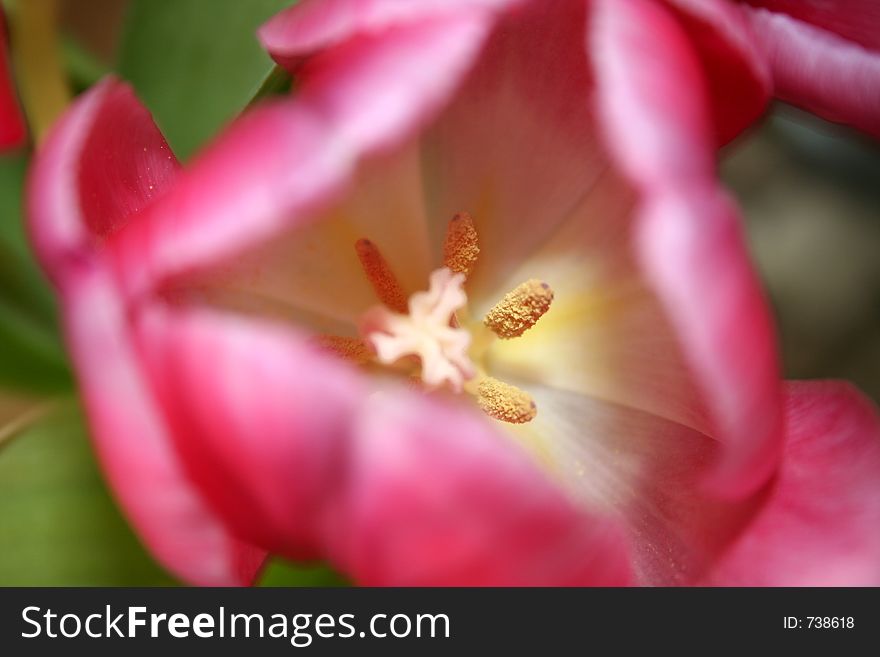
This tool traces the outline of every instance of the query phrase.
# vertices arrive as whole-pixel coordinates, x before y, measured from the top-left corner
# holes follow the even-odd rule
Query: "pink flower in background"
[[[770,317],[743,245],[736,208],[716,180],[716,149],[761,115],[771,82],[747,15],[737,4],[630,0],[531,2],[511,0],[306,0],[266,24],[259,35],[274,57],[298,76],[294,98],[267,103],[239,119],[187,169],[181,169],[147,113],[124,84],[109,79],[80,99],[57,126],[34,164],[29,183],[30,228],[35,247],[62,300],[65,325],[100,458],[126,513],[156,557],[186,581],[203,584],[248,583],[267,552],[297,559],[325,558],[362,584],[880,584],[880,425],[873,408],[842,383],[781,384]]]
[[[657,0],[677,15],[692,42],[701,52],[714,113],[719,117],[717,134],[724,143],[761,113],[768,93],[831,120],[850,124],[876,137],[880,135],[880,5],[873,0]],[[745,57],[751,64],[751,74],[730,75],[737,59]]]
[[[831,120],[849,123],[880,138],[880,4],[872,0],[747,0],[753,7],[745,10],[753,34],[771,72],[777,96]]]
[[[5,15],[1,6],[0,9],[0,152],[24,145],[27,134],[26,127],[19,106],[14,84],[11,77],[12,73],[8,59],[8,42]]]

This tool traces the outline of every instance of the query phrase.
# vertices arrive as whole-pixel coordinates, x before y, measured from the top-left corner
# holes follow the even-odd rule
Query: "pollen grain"
[[[373,359],[373,353],[369,346],[361,338],[330,335],[318,335],[311,341],[315,346],[322,350],[333,354],[358,365],[363,365],[369,362]]]
[[[508,339],[518,337],[534,325],[548,310],[554,297],[553,292],[549,285],[536,279],[529,279],[504,296],[504,298],[489,311],[484,319],[484,324],[501,338]]]
[[[469,275],[473,268],[480,252],[477,233],[471,216],[464,211],[455,215],[449,222],[443,248],[444,265],[454,272]]]
[[[376,244],[366,238],[357,240],[355,249],[365,274],[380,301],[390,309],[399,313],[407,313],[407,297],[385,258],[381,253]]]
[[[502,421],[514,424],[524,424],[534,419],[537,414],[536,404],[528,393],[516,387],[491,377],[485,377],[479,382],[477,392],[477,401],[480,408],[489,416]]]

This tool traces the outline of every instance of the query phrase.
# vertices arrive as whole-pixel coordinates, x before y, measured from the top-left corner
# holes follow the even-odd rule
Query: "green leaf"
[[[59,334],[54,299],[42,274],[33,259],[25,235],[21,202],[27,161],[25,156],[0,157],[0,386],[11,389],[44,392],[55,392],[71,389],[71,378]]]
[[[138,94],[151,111],[178,157],[186,159],[247,105],[273,70],[273,63],[257,41],[256,30],[263,22],[283,8],[294,3],[290,0],[131,0],[120,52],[119,73],[134,84]]]
[[[28,161],[24,155],[18,154],[0,156],[0,243],[21,257],[29,255],[29,249],[25,233],[22,210],[24,183]]]
[[[320,564],[314,565],[303,565],[275,559],[267,567],[260,581],[258,586],[269,587],[340,587],[349,585],[346,579],[328,566]]]
[[[95,462],[80,411],[72,403],[28,428],[12,439],[0,451],[0,586],[55,586],[145,586],[174,584],[172,578],[155,564],[138,542],[108,494]]]

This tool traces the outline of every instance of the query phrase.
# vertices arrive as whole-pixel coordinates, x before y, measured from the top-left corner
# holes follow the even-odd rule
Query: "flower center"
[[[467,297],[462,287],[465,277],[445,267],[431,273],[429,291],[413,294],[408,301],[408,314],[396,313],[384,305],[374,306],[361,317],[360,330],[365,342],[372,347],[379,362],[389,366],[408,356],[416,356],[420,361],[422,382],[430,388],[438,388],[446,384],[455,392],[461,392],[466,381],[474,378],[477,370],[467,354],[472,340],[469,332],[457,326],[456,312],[467,305]]]
[[[475,396],[479,407],[489,416],[502,421],[519,424],[531,421],[537,414],[536,405],[527,392],[489,376],[474,360],[471,332],[460,325],[460,315],[465,314],[468,301],[464,286],[480,252],[477,234],[471,217],[466,213],[459,213],[449,222],[443,251],[444,266],[431,273],[428,289],[407,297],[388,263],[375,244],[366,238],[357,241],[355,249],[365,274],[381,304],[368,309],[359,322],[360,339],[335,336],[320,336],[317,341],[320,346],[358,364],[378,363],[386,367],[403,368],[412,376],[417,376],[428,389],[447,388],[457,393],[466,392]],[[479,329],[494,339],[512,339],[520,336],[537,322],[548,310],[553,299],[553,292],[546,283],[533,279],[523,283],[504,296],[486,315]]]

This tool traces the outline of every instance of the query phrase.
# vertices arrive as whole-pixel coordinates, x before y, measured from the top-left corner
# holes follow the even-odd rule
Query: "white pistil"
[[[471,337],[467,331],[451,325],[456,312],[467,304],[467,297],[462,287],[465,277],[445,267],[431,273],[429,290],[413,294],[408,301],[408,314],[395,313],[384,306],[374,306],[362,318],[360,328],[363,338],[375,351],[378,362],[389,365],[407,356],[417,356],[421,362],[421,378],[428,387],[435,389],[447,384],[454,392],[461,392],[465,382],[475,376],[476,370],[468,355]]]

